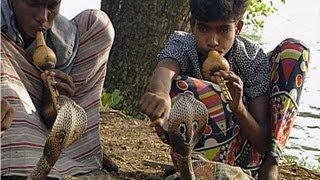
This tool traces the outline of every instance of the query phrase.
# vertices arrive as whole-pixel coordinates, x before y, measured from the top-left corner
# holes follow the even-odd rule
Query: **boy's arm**
[[[171,100],[169,94],[171,88],[171,84],[173,80],[180,72],[180,67],[179,63],[175,60],[171,58],[167,58],[159,62],[150,81],[147,92],[143,95],[139,102],[139,104],[141,111],[150,117],[153,126],[162,126],[168,118],[171,106]]]
[[[230,71],[220,71],[215,73],[215,75],[223,75],[224,79],[229,81],[227,84],[228,87],[233,100],[229,104],[232,111],[239,121],[241,129],[244,134],[252,144],[254,146],[255,146],[260,153],[265,153],[269,149],[270,137],[270,117],[269,96],[266,94],[250,99],[247,109],[243,102],[243,83],[239,76],[234,73]],[[211,79],[214,80],[214,77]]]
[[[261,153],[265,153],[269,148],[271,134],[270,133],[270,117],[269,96],[265,94],[265,95],[260,96],[249,100],[248,109],[248,110],[245,109],[241,111],[236,111],[235,114],[238,118],[242,129],[246,136],[250,141],[258,150]]]

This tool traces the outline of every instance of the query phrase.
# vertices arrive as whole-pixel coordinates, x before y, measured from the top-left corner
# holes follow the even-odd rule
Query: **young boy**
[[[307,48],[297,41],[292,39],[284,40],[268,57],[260,47],[245,38],[239,36],[243,23],[241,19],[247,8],[248,0],[191,0],[190,4],[192,33],[180,32],[174,32],[170,37],[165,47],[158,56],[159,61],[146,93],[140,99],[140,109],[149,116],[160,137],[166,142],[168,138],[166,123],[168,118],[171,105],[171,98],[179,93],[187,93],[192,94],[207,106],[209,113],[209,120],[206,130],[194,150],[202,153],[210,160],[222,162],[250,170],[254,173],[258,171],[260,179],[277,179],[277,163],[292,126],[292,121],[296,115],[296,110],[300,95],[309,57]],[[217,50],[221,56],[226,58],[230,66],[230,71],[218,71],[214,75],[220,75],[226,80],[233,100],[227,104],[213,76],[207,81],[203,80],[202,65],[210,50]],[[283,109],[284,105],[291,110],[289,114]],[[172,152],[173,162],[175,152]]]
[[[33,63],[32,56],[35,49],[35,38],[37,31],[43,31],[46,43],[55,53],[57,57],[56,69],[50,71],[50,75],[55,77],[54,85],[60,93],[71,98],[85,110],[87,115],[87,129],[80,139],[67,148],[60,157],[48,177],[61,178],[65,176],[90,172],[101,168],[108,159],[103,157],[99,136],[99,105],[108,58],[114,38],[114,28],[109,18],[104,12],[97,10],[87,10],[82,12],[70,21],[59,14],[61,0],[1,0],[1,71],[0,75],[1,81],[1,113],[6,116],[1,117],[1,132],[1,176],[28,176],[42,155],[45,142],[51,129],[46,126],[53,123],[58,113],[53,108],[45,78],[49,73],[39,71]],[[11,121],[11,127],[7,130]]]

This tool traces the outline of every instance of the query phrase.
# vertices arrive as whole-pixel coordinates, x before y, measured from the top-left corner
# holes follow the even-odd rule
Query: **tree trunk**
[[[146,0],[142,1],[130,0],[101,0],[101,9],[108,14],[114,26],[116,34],[114,44],[110,54],[106,80],[104,86],[109,93],[118,88],[124,98],[116,108],[121,110],[130,115],[135,116],[139,115],[138,102],[140,98],[146,90],[150,78],[156,65],[156,56],[166,41],[169,35],[175,30],[185,30],[188,26],[188,8],[189,10],[188,0]]]

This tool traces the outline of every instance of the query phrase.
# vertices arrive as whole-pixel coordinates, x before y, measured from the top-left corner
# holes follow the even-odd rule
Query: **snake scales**
[[[66,148],[80,137],[84,132],[86,128],[87,123],[86,114],[82,107],[77,104],[71,99],[63,95],[59,95],[57,99],[58,104],[59,108],[57,112],[57,116],[51,131],[46,141],[42,157],[40,159],[30,175],[29,175],[28,179],[45,179],[50,172],[52,168],[65,148]]]
[[[170,143],[177,156],[178,173],[172,175],[167,177],[166,180],[171,180],[179,177],[183,180],[191,180],[200,179],[204,180],[223,179],[239,179],[244,180],[253,178],[243,172],[240,167],[234,167],[223,163],[210,161],[206,159],[199,153],[192,152],[193,148],[202,136],[208,121],[208,110],[204,104],[190,95],[181,93],[176,96],[172,99],[172,106],[168,122],[168,130]]]
[[[56,118],[50,133],[45,143],[43,154],[33,170],[27,179],[45,179],[58,159],[59,159],[61,153],[70,145],[75,141],[80,138],[85,131],[87,124],[87,118],[86,113],[83,108],[70,98],[64,95],[60,95],[57,89],[52,85],[53,77],[48,76],[46,80],[51,94],[51,98],[53,103],[53,106],[57,112]],[[33,60],[34,64],[40,71],[53,69],[57,61],[55,54],[46,44],[43,36],[43,32],[39,31],[36,36],[36,41],[37,45],[33,56]]]

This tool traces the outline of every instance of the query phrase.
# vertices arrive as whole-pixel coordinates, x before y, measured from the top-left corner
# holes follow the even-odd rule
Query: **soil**
[[[101,114],[100,134],[104,152],[106,154],[110,157],[119,168],[119,172],[110,174],[111,179],[163,179],[163,175],[165,170],[173,167],[169,153],[169,147],[160,140],[150,126],[148,120],[142,120],[129,117],[117,111],[109,111],[111,112]],[[289,165],[282,165],[280,168],[280,180],[285,179],[320,179],[320,175],[314,172],[298,166],[294,164]]]

